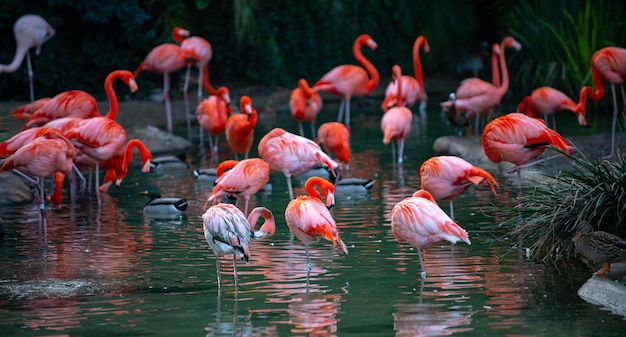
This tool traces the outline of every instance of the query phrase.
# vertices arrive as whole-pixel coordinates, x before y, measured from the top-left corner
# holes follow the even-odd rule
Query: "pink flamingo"
[[[35,111],[25,125],[25,128],[44,125],[52,120],[64,117],[73,117],[84,118],[101,117],[95,97],[81,90],[72,90],[58,94],[45,104]],[[137,92],[138,88],[133,75],[130,71],[124,70],[116,70],[108,74],[103,85],[109,101],[109,109],[105,117],[115,119],[117,116],[119,106],[117,98],[113,88],[113,81],[120,78],[125,84],[129,86],[131,93]]]
[[[21,105],[10,111],[10,115],[15,119],[22,119],[27,120],[31,117],[33,113],[47,103],[52,98],[46,97],[45,98],[41,98],[27,104]]]
[[[285,211],[285,220],[290,230],[298,239],[304,243],[307,257],[307,269],[311,272],[311,264],[308,246],[314,241],[322,237],[327,240],[332,242],[334,248],[338,244],[344,253],[348,253],[347,247],[341,239],[334,220],[327,207],[332,207],[334,204],[334,185],[331,183],[319,177],[311,177],[306,181],[305,186],[308,195],[299,196],[289,202]],[[326,203],[321,202],[324,197],[326,199]]]
[[[163,97],[165,105],[167,122],[167,131],[172,133],[173,127],[170,91],[170,74],[180,70],[185,66],[185,62],[179,59],[180,47],[178,44],[164,43],[153,48],[135,70],[134,75],[136,78],[140,71],[145,70],[163,74]],[[177,43],[181,43],[184,37],[189,36],[189,32],[176,26],[171,34]]]
[[[517,112],[524,113],[531,117],[537,118],[542,113],[547,126],[548,122],[548,115],[552,115],[552,129],[556,130],[556,125],[555,114],[560,111],[567,110],[574,112],[577,117],[579,125],[584,126],[588,126],[585,119],[586,111],[586,102],[587,96],[594,91],[590,86],[585,86],[581,88],[579,102],[576,103],[564,93],[551,87],[544,86],[536,89],[528,96],[524,97],[517,107]]]
[[[65,137],[73,141],[77,148],[96,162],[96,194],[99,206],[102,202],[99,186],[99,172],[100,162],[105,161],[117,155],[126,142],[126,133],[123,127],[114,120],[104,117],[96,117],[82,120],[79,125],[65,133]]]
[[[230,204],[218,204],[210,207],[202,216],[204,235],[207,242],[215,254],[218,285],[219,290],[222,286],[222,280],[219,259],[221,255],[233,254],[233,260],[235,287],[238,287],[238,280],[236,262],[236,257],[238,256],[247,263],[250,256],[250,239],[261,239],[271,237],[275,231],[275,222],[274,217],[271,211],[264,207],[258,207],[252,210],[246,219],[245,215],[238,208]],[[259,231],[255,231],[257,221],[261,216],[265,219]]]
[[[212,49],[210,43],[204,38],[197,36],[192,36],[183,40],[180,46],[180,53],[177,59],[184,61],[187,67],[183,91],[185,104],[185,112],[188,134],[188,139],[191,139],[191,134],[190,107],[188,95],[190,78],[191,67],[194,66],[198,68],[198,78],[197,101],[199,105],[203,98],[202,88],[205,76],[208,83],[208,65],[212,57]],[[216,95],[216,93],[210,85],[207,89],[209,94]]]
[[[412,114],[408,108],[402,104],[402,89],[403,85],[401,81],[402,76],[400,67],[397,65],[392,66],[392,77],[396,84],[397,91],[396,100],[396,105],[385,112],[381,121],[381,129],[383,132],[383,143],[386,145],[392,141],[396,141],[398,149],[397,163],[402,165],[403,157],[404,141],[410,132],[411,128]],[[392,159],[394,163],[396,162],[394,145],[392,143]]]
[[[14,153],[8,157],[0,167],[0,173],[9,170],[13,170],[27,179],[38,187],[39,193],[37,198],[40,205],[39,222],[44,228],[44,234],[47,238],[47,228],[45,218],[44,192],[43,183],[44,179],[56,172],[60,172],[66,175],[71,172],[73,160],[76,154],[74,147],[69,140],[64,137],[56,130],[48,130],[47,132],[23,146]],[[37,180],[34,180],[29,176],[35,176]]]
[[[213,189],[208,197],[204,207],[211,201],[217,202],[226,196],[236,196],[238,202],[242,197],[245,201],[244,214],[248,214],[249,201],[252,196],[259,191],[264,188],[269,181],[270,173],[270,167],[264,160],[257,158],[253,158],[240,161],[226,161],[217,166],[217,178]],[[224,174],[220,174],[227,170]]]
[[[238,153],[244,153],[244,158],[247,158],[254,139],[254,130],[257,120],[257,111],[252,105],[252,99],[248,96],[245,95],[240,98],[240,109],[241,113],[231,115],[226,122],[225,131],[227,143],[235,154],[235,159],[237,159]]]
[[[35,54],[39,55],[43,44],[48,40],[55,35],[55,31],[44,18],[30,13],[19,18],[14,25],[14,34],[17,46],[15,55],[11,63],[7,65],[0,65],[0,73],[11,73],[16,71],[20,66],[25,56],[27,60],[30,94],[31,103],[34,99],[33,72],[29,50],[34,47],[36,48]]]
[[[424,87],[423,78],[419,53],[421,47],[427,54],[430,50],[426,37],[420,35],[415,40],[412,51],[415,77],[409,76],[401,76],[402,86],[402,95],[401,99],[404,105],[408,107],[414,106],[419,101],[420,103],[419,110],[422,114],[425,111],[428,99]],[[381,106],[383,111],[386,111],[397,103],[397,89],[394,81],[391,81],[385,91],[385,98]]]
[[[463,193],[473,184],[477,185],[481,183],[486,183],[494,194],[497,196],[494,186],[499,186],[496,180],[487,172],[480,167],[474,166],[463,159],[455,156],[436,156],[430,158],[423,163],[420,168],[420,175],[421,189],[427,191],[436,199],[445,200],[449,200],[450,204],[450,218],[454,221],[454,215],[453,202],[454,198]]]
[[[608,80],[611,85],[612,96],[613,100],[613,113],[611,139],[611,147],[609,155],[604,157],[611,158],[615,156],[615,130],[618,110],[615,85],[620,85],[620,87],[626,110],[626,97],[623,86],[624,78],[626,78],[626,49],[615,47],[607,47],[598,50],[593,55],[591,59],[591,73],[593,82],[596,90],[589,94],[589,98],[595,101],[602,99],[605,93],[604,81]]]
[[[202,148],[204,148],[204,132],[209,133],[209,143],[211,150],[211,158],[217,161],[217,157],[219,145],[219,136],[224,130],[226,126],[226,122],[232,111],[230,104],[229,90],[225,87],[219,87],[215,95],[210,96],[199,103],[196,109],[196,117],[200,126],[199,130],[200,142]]]
[[[475,123],[475,135],[478,135],[478,118],[487,114],[501,103],[502,98],[508,90],[509,84],[509,76],[506,64],[505,55],[505,48],[513,48],[517,50],[521,50],[521,44],[511,37],[507,37],[501,42],[499,59],[502,72],[502,85],[498,87],[478,79],[474,79],[462,82],[460,89],[463,93],[454,95],[451,100],[441,103],[442,109],[446,111],[453,109],[464,111],[467,119],[476,118]],[[461,88],[464,86],[471,86],[471,88]]]
[[[266,134],[260,141],[258,147],[259,156],[269,164],[272,171],[280,171],[286,176],[290,199],[294,199],[291,178],[294,175],[301,175],[320,165],[324,165],[330,170],[332,175],[336,177],[341,169],[340,164],[331,159],[327,154],[323,152],[319,145],[307,138],[290,133],[281,128],[275,128]]]
[[[302,123],[305,122],[310,122],[312,138],[313,140],[315,137],[315,124],[317,116],[322,107],[322,99],[318,92],[310,88],[306,80],[303,78],[298,81],[298,88],[293,89],[290,93],[289,107],[291,114],[296,121],[298,121],[300,135],[304,137],[304,133]]]
[[[126,144],[126,145],[119,149],[116,155],[100,163],[100,166],[107,169],[103,183],[99,188],[101,192],[107,191],[111,184],[115,181],[115,185],[119,187],[127,174],[129,166],[132,161],[133,155],[133,151],[135,148],[139,151],[139,155],[142,163],[142,167],[141,172],[146,173],[150,171],[150,166],[152,158],[152,154],[141,140],[137,139],[131,139]]]
[[[361,34],[355,41],[353,45],[353,54],[358,63],[364,67],[349,65],[341,65],[334,68],[324,75],[318,82],[314,84],[313,89],[317,91],[321,91],[340,96],[342,99],[339,108],[338,118],[337,121],[340,122],[345,111],[345,124],[350,129],[350,100],[353,95],[364,96],[373,91],[377,86],[379,82],[379,74],[375,67],[363,55],[360,49],[361,46],[367,46],[372,50],[376,49],[377,45],[371,37],[366,34]]]
[[[328,122],[321,125],[318,131],[318,135],[316,140],[327,154],[334,153],[336,159],[348,165],[350,161],[350,149],[349,145],[350,137],[350,132],[344,124],[337,122]]]
[[[431,246],[438,242],[445,240],[453,244],[459,241],[463,241],[471,245],[467,232],[446,215],[444,211],[439,207],[430,193],[424,190],[418,190],[412,196],[397,203],[393,208],[391,212],[391,226],[394,237],[399,242],[407,242],[413,247],[417,249],[421,268],[421,275],[422,279],[426,279],[426,273],[422,256],[422,250]]]
[[[511,113],[494,119],[486,125],[482,135],[482,145],[485,153],[489,160],[495,163],[503,161],[510,162],[517,165],[506,171],[517,170],[518,186],[521,195],[521,168],[527,167],[537,163],[540,161],[529,162],[543,153],[548,145],[550,145],[559,150],[569,154],[573,153],[570,149],[570,144],[557,132],[547,127],[544,121],[533,118],[521,113]]]

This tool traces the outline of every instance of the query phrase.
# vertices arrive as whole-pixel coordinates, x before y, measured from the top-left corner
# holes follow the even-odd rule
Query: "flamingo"
[[[511,37],[506,37],[502,42],[500,46],[500,53],[499,58],[502,75],[502,84],[498,87],[478,79],[467,80],[463,81],[457,90],[457,94],[453,95],[451,100],[441,103],[442,109],[448,111],[453,109],[457,110],[464,111],[467,119],[476,118],[475,123],[475,135],[478,135],[478,118],[486,115],[492,110],[499,105],[504,95],[508,91],[509,83],[509,77],[504,52],[505,48],[513,48],[517,50],[521,50],[521,44]],[[470,88],[462,88],[468,86]]]
[[[465,242],[469,245],[471,244],[467,232],[446,215],[444,211],[439,207],[431,194],[427,191],[420,189],[413,194],[412,197],[406,198],[395,205],[391,212],[391,226],[394,237],[399,242],[407,242],[413,247],[417,249],[421,268],[421,278],[426,279],[426,273],[422,256],[422,250],[431,246],[438,242],[445,240],[453,244],[459,241]]]
[[[353,95],[364,96],[372,92],[377,86],[379,82],[379,73],[372,63],[365,58],[360,50],[361,46],[368,46],[371,50],[375,50],[377,46],[376,42],[367,34],[362,34],[354,41],[353,48],[353,54],[358,63],[364,67],[349,65],[341,65],[334,68],[327,73],[319,80],[314,84],[313,89],[317,91],[321,91],[336,95],[341,96],[341,101],[337,121],[340,122],[345,111],[345,124],[350,129],[350,100]]]
[[[402,104],[402,91],[403,85],[401,79],[402,78],[401,69],[397,64],[392,67],[392,77],[396,85],[397,92],[396,99],[396,105],[385,112],[381,120],[381,129],[383,132],[383,143],[386,145],[392,141],[396,141],[398,149],[397,163],[402,165],[403,157],[404,141],[410,132],[411,128],[412,114],[408,108]],[[395,153],[395,149],[392,143],[392,154],[393,162],[396,163]]]
[[[180,46],[180,54],[178,55],[178,59],[186,63],[187,67],[183,91],[185,104],[185,112],[188,134],[188,138],[191,139],[191,135],[190,108],[188,95],[190,78],[191,67],[194,66],[198,68],[198,82],[197,99],[198,105],[202,100],[203,96],[202,87],[205,78],[208,83],[208,65],[212,57],[212,49],[210,43],[204,38],[197,36],[191,36],[183,40]],[[215,95],[216,93],[209,84],[209,93]]]
[[[626,109],[626,97],[623,86],[624,78],[626,78],[626,49],[617,47],[605,47],[595,52],[591,59],[591,73],[593,82],[596,90],[589,94],[589,98],[597,102],[604,97],[605,91],[604,81],[608,80],[611,85],[612,96],[613,100],[613,113],[611,139],[611,146],[610,153],[604,158],[611,158],[615,156],[615,130],[618,110],[615,86],[619,84]]]
[[[316,140],[327,154],[334,153],[336,159],[348,165],[350,161],[350,148],[349,146],[350,132],[344,124],[337,122],[328,122],[321,125],[318,131],[318,135]]]
[[[168,43],[164,43],[153,48],[135,70],[134,74],[135,78],[143,70],[159,73],[163,75],[163,97],[166,111],[167,127],[168,132],[172,133],[173,127],[170,91],[170,74],[178,71],[185,66],[185,62],[179,59],[180,47],[178,44]],[[174,27],[172,34],[173,38],[177,43],[181,43],[184,37],[189,36],[189,32],[179,27]]]
[[[334,248],[338,245],[346,255],[348,252],[347,247],[341,239],[334,220],[327,207],[332,207],[334,204],[334,185],[331,183],[319,177],[310,177],[305,184],[305,188],[308,195],[302,195],[290,201],[285,211],[285,220],[290,230],[298,239],[304,243],[307,257],[307,269],[311,272],[311,264],[308,246],[315,240],[317,240],[321,237],[332,242]],[[324,197],[326,200],[325,204],[321,201]]]
[[[208,197],[204,207],[212,200],[215,204],[225,196],[236,196],[238,200],[242,197],[245,201],[244,214],[248,214],[249,201],[252,196],[259,191],[264,188],[269,181],[270,173],[270,167],[263,159],[257,158],[250,158],[238,162],[234,161],[227,161],[218,165],[217,170],[218,177],[215,182],[213,189]],[[222,174],[226,169],[231,169]]]
[[[43,125],[55,119],[67,117],[89,118],[102,116],[99,112],[96,99],[91,95],[81,90],[72,90],[64,92],[58,94],[44,105],[34,112],[25,125],[26,128]],[[105,117],[115,119],[117,116],[119,106],[117,98],[113,88],[113,81],[120,78],[125,84],[129,86],[131,93],[137,92],[138,87],[131,72],[126,70],[115,70],[108,74],[105,80],[104,85],[105,91],[109,100],[109,109]]]
[[[419,54],[420,47],[424,50],[427,54],[430,50],[426,37],[420,35],[415,40],[412,51],[415,77],[407,76],[401,76],[402,86],[402,101],[405,106],[410,107],[414,106],[418,100],[420,103],[419,110],[422,114],[426,108],[428,98],[424,89],[423,78]],[[396,97],[397,93],[396,82],[392,81],[388,85],[385,91],[385,98],[381,106],[383,111],[386,111],[395,105],[397,101]]]
[[[41,98],[27,104],[21,105],[10,111],[10,115],[15,119],[22,119],[27,120],[31,117],[33,113],[47,103],[52,98],[46,97],[45,98]]]
[[[123,127],[114,120],[106,117],[93,117],[82,121],[74,128],[68,131],[64,134],[68,139],[72,140],[76,147],[96,162],[96,194],[99,206],[102,202],[99,186],[99,172],[100,162],[105,161],[118,154],[119,150],[123,147],[126,141],[126,133]]]
[[[119,187],[128,172],[128,168],[133,159],[133,150],[136,148],[139,152],[142,164],[141,172],[146,173],[150,171],[150,166],[152,158],[152,154],[141,140],[137,139],[132,139],[127,142],[125,146],[121,147],[116,155],[100,163],[100,166],[107,169],[103,183],[99,188],[101,192],[107,191],[111,184],[115,181],[115,185]]]
[[[240,114],[234,114],[229,117],[226,123],[225,129],[226,139],[228,144],[235,154],[235,158],[237,159],[237,153],[244,153],[244,158],[247,158],[254,138],[254,130],[257,120],[257,110],[252,106],[252,102],[249,96],[244,95],[240,99]]]
[[[38,187],[39,193],[37,198],[40,205],[39,222],[44,227],[44,233],[47,233],[45,217],[44,192],[43,184],[44,178],[49,176],[56,172],[59,172],[65,175],[69,174],[72,169],[73,160],[76,154],[75,149],[71,142],[60,134],[58,131],[50,129],[39,137],[34,139],[29,143],[20,148],[6,159],[0,168],[0,173],[9,170],[13,170],[33,183]],[[35,176],[37,180],[34,180],[29,176]]]
[[[588,126],[585,119],[586,109],[586,102],[587,96],[594,91],[590,86],[585,86],[581,88],[579,102],[576,103],[564,93],[551,87],[545,86],[533,90],[530,96],[524,97],[517,107],[517,112],[525,112],[528,116],[537,118],[539,114],[543,114],[547,126],[548,122],[548,115],[552,115],[552,128],[556,131],[555,113],[566,109],[576,114],[579,125],[584,126]]]
[[[473,184],[477,185],[481,183],[486,183],[494,194],[497,196],[494,186],[499,186],[496,180],[487,172],[481,168],[473,165],[461,158],[454,156],[436,156],[430,158],[423,163],[420,168],[420,173],[421,189],[427,191],[436,199],[449,200],[450,204],[450,218],[454,221],[454,215],[453,202],[454,198],[461,194]]]
[[[209,143],[211,150],[211,158],[217,161],[217,157],[219,145],[219,135],[225,130],[226,122],[232,111],[230,104],[229,90],[225,87],[221,87],[217,89],[216,94],[210,96],[199,103],[196,109],[196,117],[200,126],[199,131],[201,147],[204,148],[204,132],[209,133]]]
[[[517,170],[518,186],[521,195],[521,175],[520,170],[539,162],[529,162],[543,153],[548,145],[569,154],[574,153],[570,149],[570,144],[557,132],[547,127],[544,121],[530,117],[521,113],[511,113],[494,119],[486,125],[482,135],[482,145],[485,153],[489,160],[495,163],[506,161],[516,165],[507,171]]]
[[[288,132],[281,128],[275,128],[266,134],[260,141],[258,147],[259,156],[269,164],[272,171],[280,171],[286,176],[290,199],[294,199],[294,197],[291,180],[291,176],[303,174],[318,166],[323,165],[328,168],[333,176],[338,176],[337,171],[341,170],[341,165],[333,160],[326,154],[322,150],[319,145],[309,139]]]
[[[264,207],[257,207],[251,211],[247,218],[244,215],[238,208],[233,205],[220,203],[212,206],[202,215],[204,235],[207,242],[215,254],[218,285],[219,290],[222,286],[222,280],[219,259],[220,255],[233,254],[233,260],[235,287],[238,287],[238,282],[236,262],[236,257],[238,256],[247,263],[250,256],[250,239],[262,239],[271,237],[275,231],[275,222],[274,217],[271,211]],[[263,217],[264,221],[259,231],[255,231],[256,224],[259,217]]]
[[[32,14],[28,14],[19,18],[14,25],[14,34],[16,42],[16,52],[11,63],[7,65],[0,64],[0,73],[11,73],[16,71],[20,66],[25,56],[27,61],[30,93],[30,98],[31,102],[35,101],[34,97],[33,72],[29,50],[34,47],[36,48],[35,54],[39,55],[43,44],[55,35],[55,30],[49,25],[47,21],[40,16]]]
[[[315,137],[315,124],[317,116],[322,107],[322,99],[318,92],[310,88],[307,81],[303,78],[298,81],[298,88],[293,89],[290,93],[289,107],[291,114],[296,121],[298,121],[300,135],[304,137],[304,133],[302,123],[305,122],[310,122],[312,138],[313,140]]]

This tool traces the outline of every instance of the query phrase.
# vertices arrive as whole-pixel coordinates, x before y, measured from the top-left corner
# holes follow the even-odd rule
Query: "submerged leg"
[[[169,92],[170,88],[170,80],[169,73],[164,73],[163,95],[164,99],[165,106],[166,112],[167,130],[171,133],[173,129],[172,114],[171,101]]]
[[[417,248],[420,265],[421,269],[421,273],[420,275],[422,279],[425,279],[426,277],[426,273],[424,264],[424,260],[422,256],[422,250],[419,248]]]
[[[312,265],[310,260],[310,256],[308,246],[308,244],[305,244],[305,248],[307,260],[307,269],[309,273],[312,269]]]

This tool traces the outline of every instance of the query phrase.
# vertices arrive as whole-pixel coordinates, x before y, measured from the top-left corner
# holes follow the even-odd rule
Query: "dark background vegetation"
[[[412,74],[411,47],[417,35],[426,35],[431,48],[431,54],[422,54],[424,71],[427,77],[454,75],[460,60],[479,50],[481,42],[500,42],[505,35],[512,35],[524,45],[521,53],[508,53],[513,87],[524,93],[542,85],[552,85],[577,99],[577,92],[582,84],[589,84],[589,60],[596,49],[611,45],[626,46],[624,27],[626,6],[623,1],[590,1],[542,0],[538,1],[440,0],[383,0],[377,1],[293,0],[287,1],[255,0],[4,0],[0,18],[0,63],[9,64],[15,52],[13,24],[21,15],[29,13],[41,15],[57,30],[56,36],[44,44],[41,54],[34,59],[36,97],[52,96],[64,90],[82,89],[101,99],[105,98],[102,86],[107,73],[116,69],[134,70],[152,48],[160,43],[172,42],[170,35],[173,26],[185,27],[194,35],[205,37],[212,45],[213,57],[210,63],[211,81],[216,85],[233,83],[293,88],[301,76],[313,82],[337,64],[355,63],[351,53],[352,42],[360,33],[369,33],[379,45],[377,51],[364,51],[384,78],[388,76],[392,65],[397,63]],[[26,63],[16,73],[0,75],[0,100],[28,101]],[[161,76],[145,73],[138,78],[141,90],[161,86]]]

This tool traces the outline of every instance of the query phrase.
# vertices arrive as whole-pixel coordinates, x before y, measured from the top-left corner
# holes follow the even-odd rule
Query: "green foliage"
[[[511,237],[521,237],[530,247],[534,257],[545,262],[553,262],[573,256],[571,241],[575,234],[577,224],[583,221],[588,221],[596,228],[622,237],[626,237],[626,158],[619,158],[615,161],[606,160],[595,162],[583,156],[570,157],[573,163],[570,169],[566,170],[555,176],[535,182],[536,187],[533,193],[523,196],[522,206],[514,211],[520,214],[510,221],[515,223],[511,233]]]

